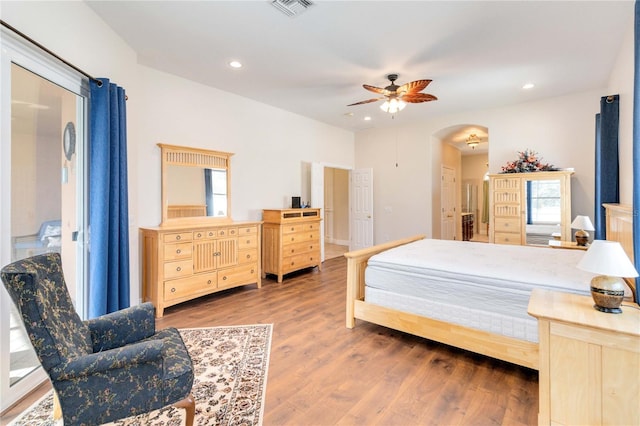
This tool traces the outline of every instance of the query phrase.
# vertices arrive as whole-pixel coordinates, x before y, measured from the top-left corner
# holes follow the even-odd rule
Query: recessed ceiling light
[[[242,67],[244,65],[238,61],[234,61],[236,60],[229,62],[229,66],[235,69],[238,69]]]
[[[364,121],[371,121],[372,118],[369,116],[365,116],[364,119]]]
[[[527,90],[530,89],[534,88],[536,86],[532,83],[527,83],[523,85],[522,88],[523,89]]]

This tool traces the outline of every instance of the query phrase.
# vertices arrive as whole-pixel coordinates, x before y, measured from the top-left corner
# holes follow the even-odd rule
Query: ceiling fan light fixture
[[[466,141],[467,146],[473,149],[478,146],[481,141],[480,138],[478,138],[476,134],[470,134]]]
[[[406,105],[406,103],[396,98],[386,99],[385,101],[380,107],[382,111],[392,114],[396,113],[404,109]]]

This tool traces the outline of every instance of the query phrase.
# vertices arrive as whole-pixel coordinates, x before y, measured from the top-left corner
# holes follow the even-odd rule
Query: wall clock
[[[73,122],[68,122],[65,127],[63,135],[63,148],[66,159],[70,161],[72,156],[75,152],[76,138],[75,128]]]

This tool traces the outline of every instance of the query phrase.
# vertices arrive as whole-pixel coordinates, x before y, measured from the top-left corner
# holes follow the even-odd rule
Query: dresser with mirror
[[[493,243],[503,244],[548,246],[550,240],[557,236],[564,241],[571,241],[571,177],[574,171],[542,171],[541,172],[489,174],[489,190],[490,221],[489,240]]]
[[[142,288],[143,300],[154,303],[157,318],[163,316],[165,308],[202,296],[237,286],[255,284],[261,288],[260,254],[261,222],[255,221],[235,222],[231,217],[230,165],[231,153],[164,144],[158,144],[161,150],[162,192],[162,221],[159,226],[140,228]]]

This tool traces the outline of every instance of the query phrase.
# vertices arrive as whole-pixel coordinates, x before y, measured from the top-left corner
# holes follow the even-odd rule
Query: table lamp
[[[588,216],[578,215],[571,224],[571,228],[579,230],[575,234],[575,238],[578,246],[587,246],[589,235],[588,231],[595,231],[593,225]]]
[[[626,285],[622,277],[637,277],[638,273],[629,259],[619,242],[600,240],[594,240],[577,266],[580,269],[601,275],[593,277],[590,284],[591,294],[595,303],[594,308],[599,311],[609,313],[623,313],[620,308],[624,295]]]

